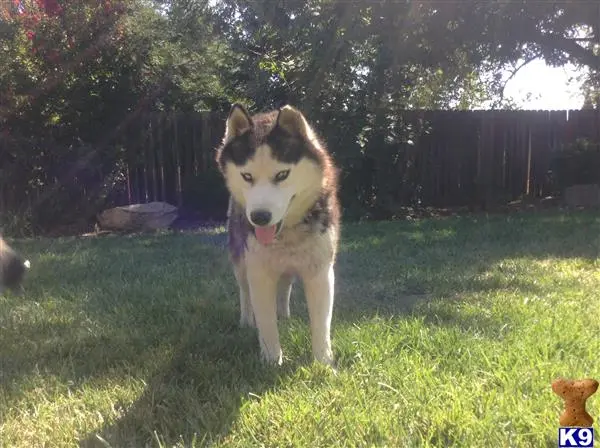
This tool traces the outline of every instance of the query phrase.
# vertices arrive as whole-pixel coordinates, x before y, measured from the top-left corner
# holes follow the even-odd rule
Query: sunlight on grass
[[[39,446],[260,446],[555,446],[561,402],[549,387],[556,376],[600,378],[598,355],[600,351],[600,275],[598,258],[600,215],[590,212],[565,215],[554,212],[492,217],[459,217],[424,221],[346,225],[337,270],[338,283],[333,326],[333,343],[338,365],[337,375],[310,361],[310,337],[301,287],[293,292],[292,319],[280,325],[285,362],[281,369],[260,365],[255,332],[238,328],[237,290],[218,231],[122,237],[43,239],[14,242],[33,263],[25,297],[0,297],[0,446],[22,447]],[[600,401],[594,395],[588,402],[588,411],[598,420]]]

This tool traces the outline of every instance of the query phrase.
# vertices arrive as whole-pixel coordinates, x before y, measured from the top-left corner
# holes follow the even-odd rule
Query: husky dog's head
[[[217,152],[217,163],[226,180],[227,186],[234,200],[244,207],[247,219],[254,228],[257,239],[264,244],[269,244],[284,227],[296,224],[324,191],[334,188],[335,178],[332,164],[322,144],[301,112],[288,105],[279,110],[250,116],[242,105],[234,103],[227,119],[224,140]]]
[[[25,272],[30,266],[29,260],[24,260],[5,242],[0,235],[0,295],[6,287],[7,288],[15,292],[20,292],[22,287],[22,282]]]

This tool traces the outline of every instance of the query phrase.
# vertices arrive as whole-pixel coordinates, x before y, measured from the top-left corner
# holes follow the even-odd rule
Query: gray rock
[[[98,215],[98,223],[102,229],[128,231],[136,231],[155,230],[168,228],[177,218],[178,214],[177,207],[164,202],[150,202],[117,207],[105,210]]]

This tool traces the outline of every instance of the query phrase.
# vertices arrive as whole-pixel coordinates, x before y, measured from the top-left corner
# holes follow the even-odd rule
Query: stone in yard
[[[167,228],[177,219],[177,207],[164,202],[150,202],[117,207],[105,210],[98,215],[98,222],[101,228],[105,229],[127,231],[157,230]]]

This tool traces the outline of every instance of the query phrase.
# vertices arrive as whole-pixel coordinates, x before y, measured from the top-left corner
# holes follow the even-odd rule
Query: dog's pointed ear
[[[309,131],[309,126],[304,116],[300,111],[289,105],[286,105],[279,110],[277,121],[277,125],[291,135],[308,137]]]
[[[253,126],[253,122],[244,106],[238,103],[234,103],[231,108],[226,122],[225,139],[226,141],[232,139],[241,135]]]

